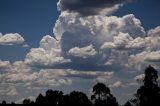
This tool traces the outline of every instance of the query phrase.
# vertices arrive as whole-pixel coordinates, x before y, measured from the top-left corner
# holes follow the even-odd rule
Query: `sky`
[[[64,0],[0,0],[0,78],[0,101],[5,100],[8,102],[16,101],[17,103],[21,102],[23,98],[30,98],[34,100],[38,95],[40,93],[45,93],[46,89],[61,90],[65,93],[69,93],[74,90],[84,91],[89,96],[91,95],[92,87],[98,82],[103,82],[111,89],[112,93],[116,96],[119,103],[123,104],[130,98],[132,98],[137,88],[142,84],[137,82],[144,80],[144,69],[150,64],[154,66],[159,72],[160,68],[160,23],[159,0],[109,0],[111,1],[105,0],[100,1],[94,0],[70,0],[72,1]]]

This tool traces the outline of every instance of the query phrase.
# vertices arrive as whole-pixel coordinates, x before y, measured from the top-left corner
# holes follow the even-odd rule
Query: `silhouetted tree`
[[[69,106],[70,104],[69,100],[70,102],[70,96],[68,94],[63,96],[63,100],[61,104],[61,105],[65,106]]]
[[[15,102],[11,102],[11,105],[15,105]]]
[[[46,98],[45,96],[47,104],[51,104],[57,106],[58,105],[62,105],[63,103],[63,92],[61,91],[57,91],[50,90],[46,91]]]
[[[118,104],[115,97],[110,93],[110,89],[105,85],[102,83],[97,83],[93,88],[93,95],[91,96],[91,100],[92,100],[94,105],[97,106],[107,106],[105,105],[110,106],[118,106]]]
[[[23,104],[34,104],[34,102],[32,100],[28,99],[24,99],[23,102]]]
[[[44,96],[42,94],[38,94],[40,95],[36,98],[35,104],[46,104],[46,100]]]
[[[78,105],[82,106],[82,105],[86,106],[90,106],[91,104],[91,103],[85,93],[76,91],[74,91],[70,93],[69,98],[69,104],[72,105]]]
[[[134,106],[132,105],[131,104],[128,100],[124,106]]]
[[[7,103],[4,99],[2,102],[2,105],[6,105]]]
[[[139,106],[139,104],[137,103],[139,103],[137,98],[133,98],[133,99],[127,101],[124,106]],[[135,95],[135,97],[136,97],[136,96]]]
[[[138,105],[141,106],[160,106],[160,87],[158,85],[158,72],[151,66],[150,66],[146,68],[145,73],[145,77],[143,81],[144,84],[137,90],[137,101],[139,102]]]

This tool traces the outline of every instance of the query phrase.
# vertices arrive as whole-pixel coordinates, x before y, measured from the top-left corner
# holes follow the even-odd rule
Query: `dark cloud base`
[[[133,0],[68,0],[70,1],[66,0],[59,0],[58,7],[61,11],[64,11],[77,12],[84,16],[93,15],[99,14],[101,11],[108,8],[108,9],[114,7],[116,5],[118,5],[130,2],[131,1]]]

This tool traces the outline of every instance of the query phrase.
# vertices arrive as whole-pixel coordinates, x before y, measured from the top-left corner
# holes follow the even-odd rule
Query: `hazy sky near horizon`
[[[40,93],[44,93],[47,89],[60,90],[64,91],[64,93],[68,93],[74,90],[79,90],[85,92],[89,96],[91,93],[91,88],[98,82],[102,82],[111,88],[113,93],[117,98],[120,103],[123,103],[133,96],[140,84],[136,82],[143,79],[143,73],[145,68],[150,64],[154,66],[159,72],[160,68],[160,13],[159,0],[109,0],[103,0],[101,1],[93,0],[16,0],[0,0],[0,102],[4,99],[9,102],[14,101],[20,102],[22,98],[30,97],[29,98],[34,99]]]

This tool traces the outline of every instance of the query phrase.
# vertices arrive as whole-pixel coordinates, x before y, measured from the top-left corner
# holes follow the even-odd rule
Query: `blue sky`
[[[0,102],[4,99],[10,102],[13,101],[17,101],[21,98],[24,98],[30,96],[36,97],[40,92],[44,92],[49,88],[62,90],[67,93],[73,90],[78,90],[88,93],[96,82],[103,82],[110,87],[120,103],[123,103],[134,94],[139,86],[135,81],[143,79],[143,70],[147,65],[151,64],[159,70],[160,60],[160,55],[159,41],[155,39],[160,39],[160,23],[159,0],[134,0],[130,3],[125,3],[129,0],[124,0],[124,2],[113,3],[107,2],[96,11],[98,5],[83,5],[75,4],[71,2],[69,6],[64,0],[60,0],[58,6],[57,5],[58,0],[0,0],[0,34],[0,59],[0,98]],[[85,8],[88,8],[88,11],[84,11]],[[113,7],[118,4],[118,8]],[[122,7],[119,5],[124,4]],[[110,7],[107,5],[110,3]],[[111,9],[112,13],[109,12]]]
[[[53,35],[53,28],[54,24],[58,17],[58,13],[59,14],[57,10],[56,1],[54,0],[41,1],[37,0],[16,0],[12,1],[8,0],[1,0],[0,3],[0,7],[1,7],[0,11],[1,15],[0,20],[0,25],[1,33],[15,33],[17,32],[23,35],[26,41],[29,45],[33,47],[37,47],[39,44],[40,39],[46,34]],[[25,49],[25,50],[19,47],[14,47],[15,48],[13,49],[20,52],[16,53],[13,54],[18,55],[14,57],[7,55],[6,52],[8,52],[12,47],[0,47],[3,52],[1,55],[1,59],[13,59],[14,61],[17,60],[24,58],[25,54],[29,51]]]
[[[1,15],[0,20],[0,32],[4,34],[7,33],[14,33],[18,32],[18,33],[22,34],[28,44],[32,47],[37,47],[39,44],[40,39],[45,35],[49,35],[48,34],[53,36],[53,28],[56,21],[60,13],[59,11],[58,13],[57,7],[56,0],[39,1],[37,0],[12,0],[14,1],[6,0],[1,0],[0,3],[0,11]],[[134,14],[137,18],[141,20],[143,27],[147,30],[148,30],[157,26],[160,25],[160,15],[159,11],[160,9],[159,5],[160,1],[158,0],[147,0],[149,1],[141,0],[137,0],[132,3],[130,3],[122,7],[112,15],[121,16],[128,14]],[[0,47],[3,52],[0,56],[1,59],[12,60],[14,60],[13,61],[22,59],[28,51],[30,49],[23,49],[19,47],[4,47],[0,46]],[[7,52],[12,48],[17,49],[15,50],[19,52],[17,53],[13,53],[18,56],[13,57],[6,53]]]

